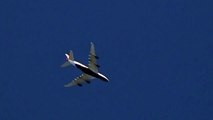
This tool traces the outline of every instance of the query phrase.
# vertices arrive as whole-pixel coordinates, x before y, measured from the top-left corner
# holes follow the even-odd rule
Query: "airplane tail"
[[[72,64],[68,61],[70,60],[74,61],[73,52],[71,50],[70,52],[65,54],[66,58],[67,61],[63,64],[62,63],[61,67],[66,67]]]
[[[71,50],[70,52],[65,54],[65,55],[67,59],[67,60],[71,60],[74,61],[73,52]]]

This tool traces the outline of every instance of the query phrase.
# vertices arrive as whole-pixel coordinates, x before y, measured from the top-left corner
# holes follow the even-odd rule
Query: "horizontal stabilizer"
[[[71,65],[72,64],[68,61],[65,62],[65,63],[60,66],[62,67],[66,67]]]

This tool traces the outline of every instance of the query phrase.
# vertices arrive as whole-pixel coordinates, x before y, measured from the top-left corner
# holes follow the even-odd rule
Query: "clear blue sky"
[[[1,0],[0,3],[0,71],[0,120],[213,120],[213,35],[213,2],[208,0],[109,0]],[[98,62],[101,66],[100,71],[110,78],[110,82],[108,83],[96,80],[89,85],[85,85],[82,87],[65,88],[62,86],[82,73],[73,67],[61,69],[60,66],[65,60],[64,53],[71,49],[73,50],[75,59],[87,65],[90,44],[91,40],[95,44],[97,52],[100,58]]]

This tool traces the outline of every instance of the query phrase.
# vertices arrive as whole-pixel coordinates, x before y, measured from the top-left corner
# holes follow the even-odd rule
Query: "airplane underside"
[[[76,65],[77,69],[78,68],[83,72],[87,74],[96,78],[98,78],[106,82],[107,82],[109,81],[105,78],[96,73],[89,69],[81,66],[77,64]],[[91,83],[89,82],[87,81],[87,83]]]

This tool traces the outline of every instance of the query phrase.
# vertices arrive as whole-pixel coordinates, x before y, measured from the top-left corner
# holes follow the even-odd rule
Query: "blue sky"
[[[213,48],[213,26],[212,1],[208,0],[203,1],[199,0],[155,0],[151,1],[147,0],[125,0],[121,1],[97,0],[92,1],[82,0],[0,0],[0,53],[1,57],[0,62],[1,69],[0,92],[0,120],[7,120],[95,120],[99,119],[104,120],[112,120],[116,119],[129,120],[213,120],[213,90],[212,85],[213,75],[213,58],[212,54]],[[75,59],[87,65],[90,44],[91,40],[95,44],[97,53],[100,58],[97,62],[101,65],[100,71],[110,79],[109,83],[96,80],[89,85],[85,85],[82,87],[65,88],[62,86],[82,73],[73,67],[61,69],[60,66],[65,60],[64,53],[71,49],[73,50]]]

